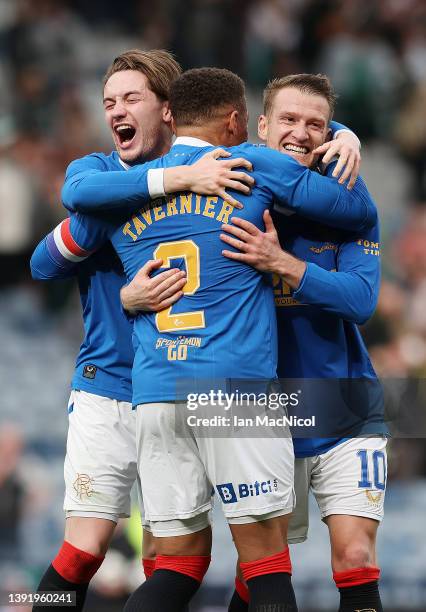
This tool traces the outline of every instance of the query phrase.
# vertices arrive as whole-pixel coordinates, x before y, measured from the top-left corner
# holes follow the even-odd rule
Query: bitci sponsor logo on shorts
[[[231,482],[216,485],[218,493],[224,504],[234,503],[241,499],[249,497],[255,497],[261,495],[267,495],[278,490],[278,484],[277,479],[263,481],[257,480],[252,483],[240,483],[234,487],[233,483]]]

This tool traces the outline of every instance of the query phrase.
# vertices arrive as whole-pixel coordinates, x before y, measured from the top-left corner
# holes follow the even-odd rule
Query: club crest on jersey
[[[224,504],[228,504],[237,502],[240,499],[262,495],[266,495],[278,490],[278,485],[277,478],[273,480],[261,481],[256,481],[253,483],[240,483],[235,488],[232,482],[220,484],[216,486],[218,493]]]
[[[329,242],[326,243],[318,247],[313,246],[309,247],[309,250],[316,254],[320,254],[327,250],[336,251],[337,251],[337,245]]]
[[[96,375],[97,369],[98,368],[94,365],[92,364],[88,364],[84,366],[83,373],[83,377],[90,379],[94,379]]]

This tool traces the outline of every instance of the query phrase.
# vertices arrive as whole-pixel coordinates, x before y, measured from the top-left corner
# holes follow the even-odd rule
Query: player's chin
[[[140,158],[142,152],[141,147],[134,143],[133,146],[122,146],[119,142],[116,147],[121,160],[127,163],[131,163],[135,161]]]

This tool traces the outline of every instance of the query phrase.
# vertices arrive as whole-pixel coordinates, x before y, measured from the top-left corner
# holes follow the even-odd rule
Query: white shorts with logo
[[[386,437],[370,437],[366,438],[352,438],[317,456],[305,458],[295,458],[295,477],[296,507],[290,520],[288,538],[289,543],[296,543],[306,540],[309,526],[309,490],[311,490],[317,501],[322,519],[334,514],[348,515],[371,518],[380,522],[383,518],[387,468]]]
[[[195,532],[209,525],[208,515],[212,505],[212,490],[216,489],[221,500],[224,513],[229,523],[250,523],[292,512],[294,504],[293,480],[294,474],[294,455],[291,437],[245,438],[232,437],[222,438],[197,437],[190,425],[184,425],[183,435],[175,435],[175,415],[176,405],[172,403],[139,404],[136,419],[138,454],[138,465],[144,498],[145,514],[154,535],[161,537],[171,520],[175,527],[181,522],[182,528],[189,527],[189,531]]]
[[[136,415],[130,403],[107,398],[82,391],[72,390],[68,406],[69,418],[69,425],[65,463],[64,467],[65,487],[64,509],[67,516],[81,516],[99,518],[105,518],[116,521],[120,518],[130,516],[130,491],[137,478],[136,429]]]

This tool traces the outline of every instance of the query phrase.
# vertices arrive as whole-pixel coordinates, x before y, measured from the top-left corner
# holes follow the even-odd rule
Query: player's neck
[[[211,144],[215,146],[229,146],[227,142],[226,135],[223,134],[221,130],[217,130],[216,128],[209,128],[209,126],[183,126],[176,129],[176,136],[189,137],[196,138],[202,140]]]

